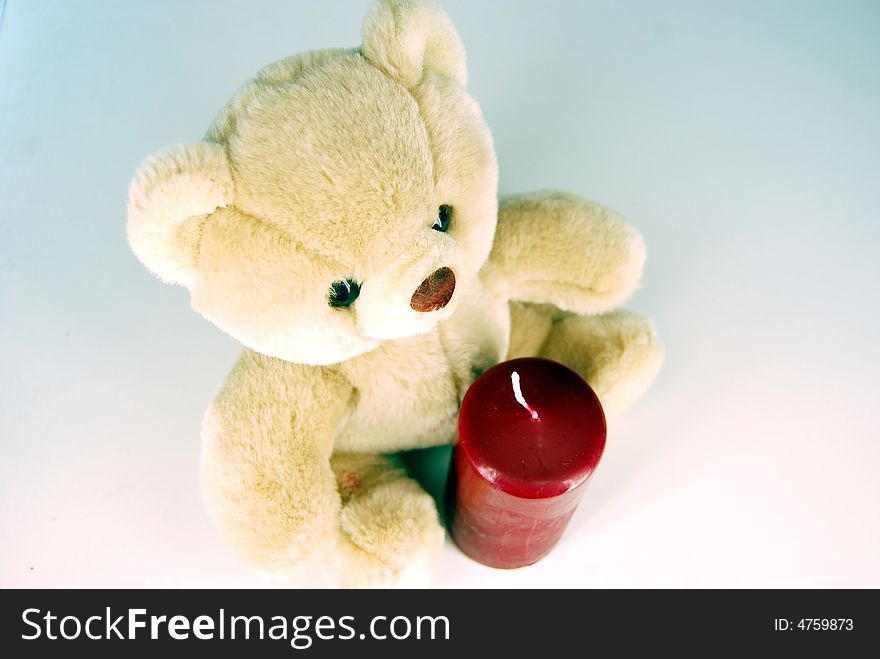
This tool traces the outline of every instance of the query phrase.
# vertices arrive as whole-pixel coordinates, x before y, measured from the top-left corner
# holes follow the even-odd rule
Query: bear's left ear
[[[379,0],[371,6],[364,23],[362,33],[363,43],[362,52],[368,60],[407,87],[412,88],[422,80],[425,69],[430,69],[463,85],[467,82],[464,46],[452,23],[444,12],[433,3],[422,0]]]
[[[198,264],[199,250],[204,222],[214,211],[232,203],[233,182],[224,147],[214,143],[202,142],[197,144],[173,146],[149,158],[142,164],[131,184],[128,211],[128,238],[134,253],[152,272],[167,282],[191,287],[195,279]]]

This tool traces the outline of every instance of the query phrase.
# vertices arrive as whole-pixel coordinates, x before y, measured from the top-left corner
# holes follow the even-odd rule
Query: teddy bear
[[[609,415],[626,407],[645,391],[661,367],[662,349],[651,321],[620,308],[640,282],[646,251],[640,233],[609,209],[564,192],[544,191],[498,198],[498,170],[492,138],[477,102],[468,94],[464,45],[446,14],[430,1],[379,0],[372,5],[363,24],[362,47],[305,52],[264,67],[232,97],[200,142],[167,148],[143,162],[130,187],[127,230],[133,253],[161,280],[188,288],[193,308],[245,347],[205,415],[202,430],[201,487],[208,514],[240,555],[259,570],[283,576],[317,559],[334,584],[344,586],[404,586],[429,584],[431,567],[446,538],[433,498],[401,468],[396,452],[454,442],[458,406],[470,384],[487,367],[514,357],[539,356],[562,362],[589,381]]]

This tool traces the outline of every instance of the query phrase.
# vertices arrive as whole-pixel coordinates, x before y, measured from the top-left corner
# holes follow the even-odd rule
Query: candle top
[[[579,375],[562,364],[541,358],[522,358],[501,363],[488,370],[477,379],[465,395],[459,415],[458,444],[482,476],[504,492],[523,498],[545,498],[559,495],[574,488],[591,475],[600,460],[606,441],[605,417],[597,396]]]

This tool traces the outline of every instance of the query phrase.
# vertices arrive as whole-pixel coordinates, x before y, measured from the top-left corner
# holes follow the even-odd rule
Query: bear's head
[[[497,166],[491,138],[477,103],[467,94],[464,48],[446,15],[430,3],[382,0],[373,6],[364,23],[361,49],[317,51],[289,58],[264,68],[233,97],[200,143],[173,147],[148,159],[135,177],[130,191],[128,233],[133,252],[161,279],[188,287],[194,308],[245,345],[261,353],[300,363],[331,364],[365,353],[387,340],[427,332],[454,312],[466,289],[473,284],[491,249],[497,213]]]

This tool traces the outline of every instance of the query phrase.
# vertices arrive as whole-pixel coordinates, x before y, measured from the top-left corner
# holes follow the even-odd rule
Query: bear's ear
[[[432,3],[421,0],[379,0],[371,6],[364,23],[362,33],[363,43],[362,52],[369,61],[410,89],[418,84],[427,68],[465,85],[467,77],[464,48],[461,40],[450,20],[442,10]]]
[[[233,191],[233,183],[225,150],[220,144],[204,142],[196,144],[171,147],[148,158],[141,166],[131,183],[128,210],[128,236],[131,247],[135,254],[152,272],[165,281],[191,287],[197,270],[199,249],[204,221],[214,211],[231,203]]]

